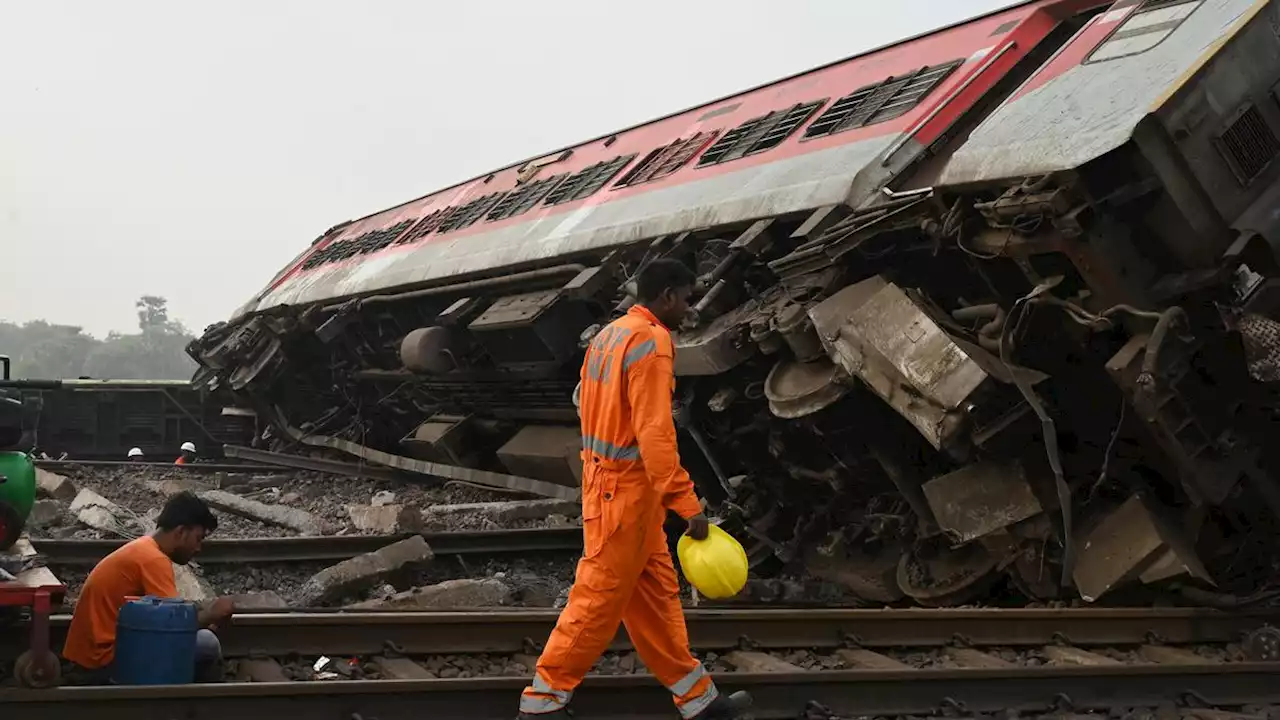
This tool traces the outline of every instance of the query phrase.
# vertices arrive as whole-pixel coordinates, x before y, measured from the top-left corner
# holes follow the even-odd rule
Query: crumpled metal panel
[[[990,376],[971,358],[897,286],[878,275],[845,288],[808,311],[830,357],[848,373],[858,378],[917,428],[934,447],[942,450],[958,433],[968,399]]]
[[[295,275],[263,296],[257,307],[258,311],[284,304],[301,304],[538,262],[580,252],[605,249],[663,235],[806,210],[844,202],[857,173],[898,136],[892,135],[846,144],[673,186],[589,205],[573,211],[538,216],[527,222],[508,225],[486,232],[442,236],[404,251],[374,254],[357,263],[335,264]],[[399,215],[388,214],[384,221],[389,226],[419,211],[407,205]]]
[[[1158,506],[1148,507],[1141,496],[1135,495],[1113,510],[1077,543],[1077,554],[1072,579],[1085,602],[1094,602],[1110,591],[1136,579],[1149,570],[1154,571],[1151,577],[1162,579],[1170,577],[1169,567],[1175,567],[1173,574],[1186,574],[1208,582],[1210,577],[1194,551],[1194,544],[1181,527],[1160,516]],[[1168,553],[1176,556],[1170,560]]]
[[[1139,54],[1080,65],[1080,61],[1127,16],[1125,7],[1098,15],[1057,57],[1038,71],[1020,91],[982,122],[947,162],[934,183],[948,185],[1041,175],[1076,168],[1127,143],[1140,119],[1157,110],[1173,92],[1183,84],[1205,54],[1216,52],[1219,39],[1226,37],[1235,22],[1265,2],[1251,0],[1206,0],[1164,41]]]
[[[679,377],[688,376],[708,376],[724,373],[744,362],[756,352],[756,345],[749,341],[748,322],[760,312],[760,304],[753,299],[716,318],[712,322],[690,331],[679,331],[673,334],[674,350],[674,374]]]
[[[1044,510],[1028,482],[1023,464],[1016,461],[975,463],[928,481],[922,488],[939,526],[956,542],[967,542],[987,535],[1034,516]]]

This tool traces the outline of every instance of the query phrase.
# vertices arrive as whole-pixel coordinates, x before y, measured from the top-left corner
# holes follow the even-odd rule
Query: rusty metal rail
[[[837,671],[794,673],[732,673],[715,676],[722,691],[748,690],[754,697],[753,717],[764,720],[802,717],[818,703],[830,716],[925,715],[1004,711],[1035,712],[1154,706],[1188,701],[1220,707],[1280,702],[1280,685],[1275,664],[1243,663],[1211,666],[1044,667],[991,670]],[[0,704],[24,720],[60,720],[82,714],[101,720],[164,718],[263,720],[297,717],[333,719],[419,720],[432,717],[477,720],[510,720],[525,678],[482,678],[478,679],[277,683],[152,687],[103,687],[29,691],[0,691]],[[650,676],[590,676],[573,699],[576,713],[587,718],[644,720],[674,717],[669,697]]]
[[[222,472],[231,473],[266,474],[276,474],[287,473],[288,469],[275,465],[266,464],[216,463],[205,463],[201,462],[181,465],[176,465],[171,462],[149,462],[137,463],[129,461],[99,460],[34,460],[35,467],[55,472],[73,467],[119,469],[138,467],[149,469],[160,468],[177,472],[208,473]]]
[[[301,537],[229,539],[212,539],[204,543],[197,562],[207,564],[325,561],[338,562],[409,537],[409,533],[396,535],[305,536]],[[481,531],[422,533],[436,555],[485,555],[520,554],[543,551],[577,551],[581,549],[582,536],[580,527],[563,527]],[[115,540],[33,539],[32,543],[51,565],[93,565],[127,541]]]
[[[285,472],[289,470],[306,470],[344,476],[391,480],[404,479],[409,475],[401,470],[380,465],[372,465],[363,462],[359,463],[274,452],[233,445],[223,445],[223,451],[226,456],[250,462],[255,462],[273,468],[272,472]]]
[[[1155,641],[1179,644],[1232,642],[1265,625],[1280,625],[1280,612],[1232,613],[1183,609],[1090,609],[1060,610],[1044,609],[850,610],[691,610],[686,613],[691,644],[698,649],[731,649],[745,642],[759,648],[832,648],[853,645],[869,648],[936,647],[961,642],[979,646],[1029,646],[1064,643],[1080,646],[1139,645]],[[489,653],[525,653],[530,641],[541,642],[549,635],[559,613],[555,609],[493,612],[368,612],[264,613],[237,616],[232,623],[218,631],[227,656],[302,654],[349,655],[379,654],[389,649],[406,654]],[[0,633],[0,656],[15,656],[19,648]],[[52,632],[60,639],[70,619],[66,616],[54,616]],[[624,630],[620,630],[613,649],[630,648]]]

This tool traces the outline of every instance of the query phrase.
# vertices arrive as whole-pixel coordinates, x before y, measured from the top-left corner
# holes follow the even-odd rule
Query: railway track
[[[1280,703],[1280,664],[1259,659],[1275,658],[1275,630],[1256,631],[1280,619],[1276,612],[1227,614],[1192,610],[1032,610],[691,611],[689,615],[691,642],[714,669],[729,664],[746,671],[742,659],[798,648],[835,661],[818,663],[806,671],[775,663],[773,672],[720,672],[716,679],[725,691],[744,689],[754,694],[756,718],[824,718],[882,715],[1109,709],[1179,704],[1226,707]],[[270,719],[289,717],[393,720],[428,717],[511,718],[516,696],[528,679],[518,672],[502,677],[247,683],[159,688],[69,688],[45,691],[0,691],[0,701],[25,720],[46,720],[89,711],[99,720],[151,717]],[[376,666],[380,658],[457,653],[513,654],[531,652],[530,639],[544,639],[556,614],[552,612],[495,613],[340,613],[243,616],[221,633],[229,657],[355,655]],[[670,701],[651,678],[641,675],[589,677],[574,700],[579,715],[592,718],[671,718]],[[625,652],[629,646],[622,635],[612,649]],[[925,658],[949,658],[946,668]]]
[[[223,564],[322,561],[338,562],[407,538],[410,534],[384,535],[311,536],[232,539],[212,539],[204,543],[197,559],[200,564]],[[480,531],[464,531],[421,533],[436,555],[493,555],[516,554],[544,551],[577,551],[581,549],[582,536],[580,527],[560,527]],[[33,544],[48,563],[58,565],[93,565],[128,541],[118,540],[33,539]]]
[[[1280,612],[1230,614],[1197,610],[1094,609],[828,610],[752,610],[690,610],[686,612],[691,643],[698,648],[731,648],[743,645],[764,649],[861,647],[868,648],[936,647],[950,645],[1028,647],[1062,643],[1078,646],[1164,644],[1231,643],[1266,625],[1280,625]],[[279,654],[358,655],[383,653],[391,642],[399,652],[416,655],[450,653],[519,653],[548,636],[560,611],[533,609],[489,612],[288,612],[241,615],[219,633],[227,655]],[[63,634],[70,617],[54,616],[53,633]],[[612,649],[631,648],[621,629]]]
[[[77,467],[89,469],[98,468],[107,469],[138,468],[151,469],[162,468],[167,471],[198,473],[214,473],[218,472],[256,474],[276,474],[288,472],[288,468],[270,464],[226,463],[195,463],[180,465],[153,462],[137,463],[129,461],[101,460],[35,460],[36,467],[55,472]]]

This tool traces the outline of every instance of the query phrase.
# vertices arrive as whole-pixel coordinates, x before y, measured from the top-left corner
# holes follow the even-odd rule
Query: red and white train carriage
[[[1255,0],[1038,0],[1021,4],[513,165],[331,229],[315,241],[228,322],[214,326],[190,349],[210,382],[273,423],[275,440],[335,449],[408,470],[572,498],[580,472],[573,390],[584,344],[630,297],[628,280],[644,262],[663,255],[688,261],[701,276],[697,309],[677,338],[678,408],[683,454],[704,493],[751,539],[760,571],[804,567],[874,601],[943,604],[970,599],[1004,578],[1033,598],[1178,588],[1195,602],[1235,602],[1270,565],[1272,528],[1280,514],[1280,461],[1271,442],[1280,337],[1273,313],[1280,140],[1280,6]]]

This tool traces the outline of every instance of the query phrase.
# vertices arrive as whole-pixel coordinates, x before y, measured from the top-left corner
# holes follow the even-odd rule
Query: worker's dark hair
[[[636,279],[638,300],[642,303],[655,301],[667,290],[695,286],[695,275],[687,266],[677,260],[665,258],[652,261],[641,270]]]
[[[216,530],[218,523],[217,519],[205,502],[193,493],[189,491],[183,491],[172,496],[166,503],[156,521],[157,527],[161,530],[171,530],[181,527],[199,526],[204,528],[208,534]]]

